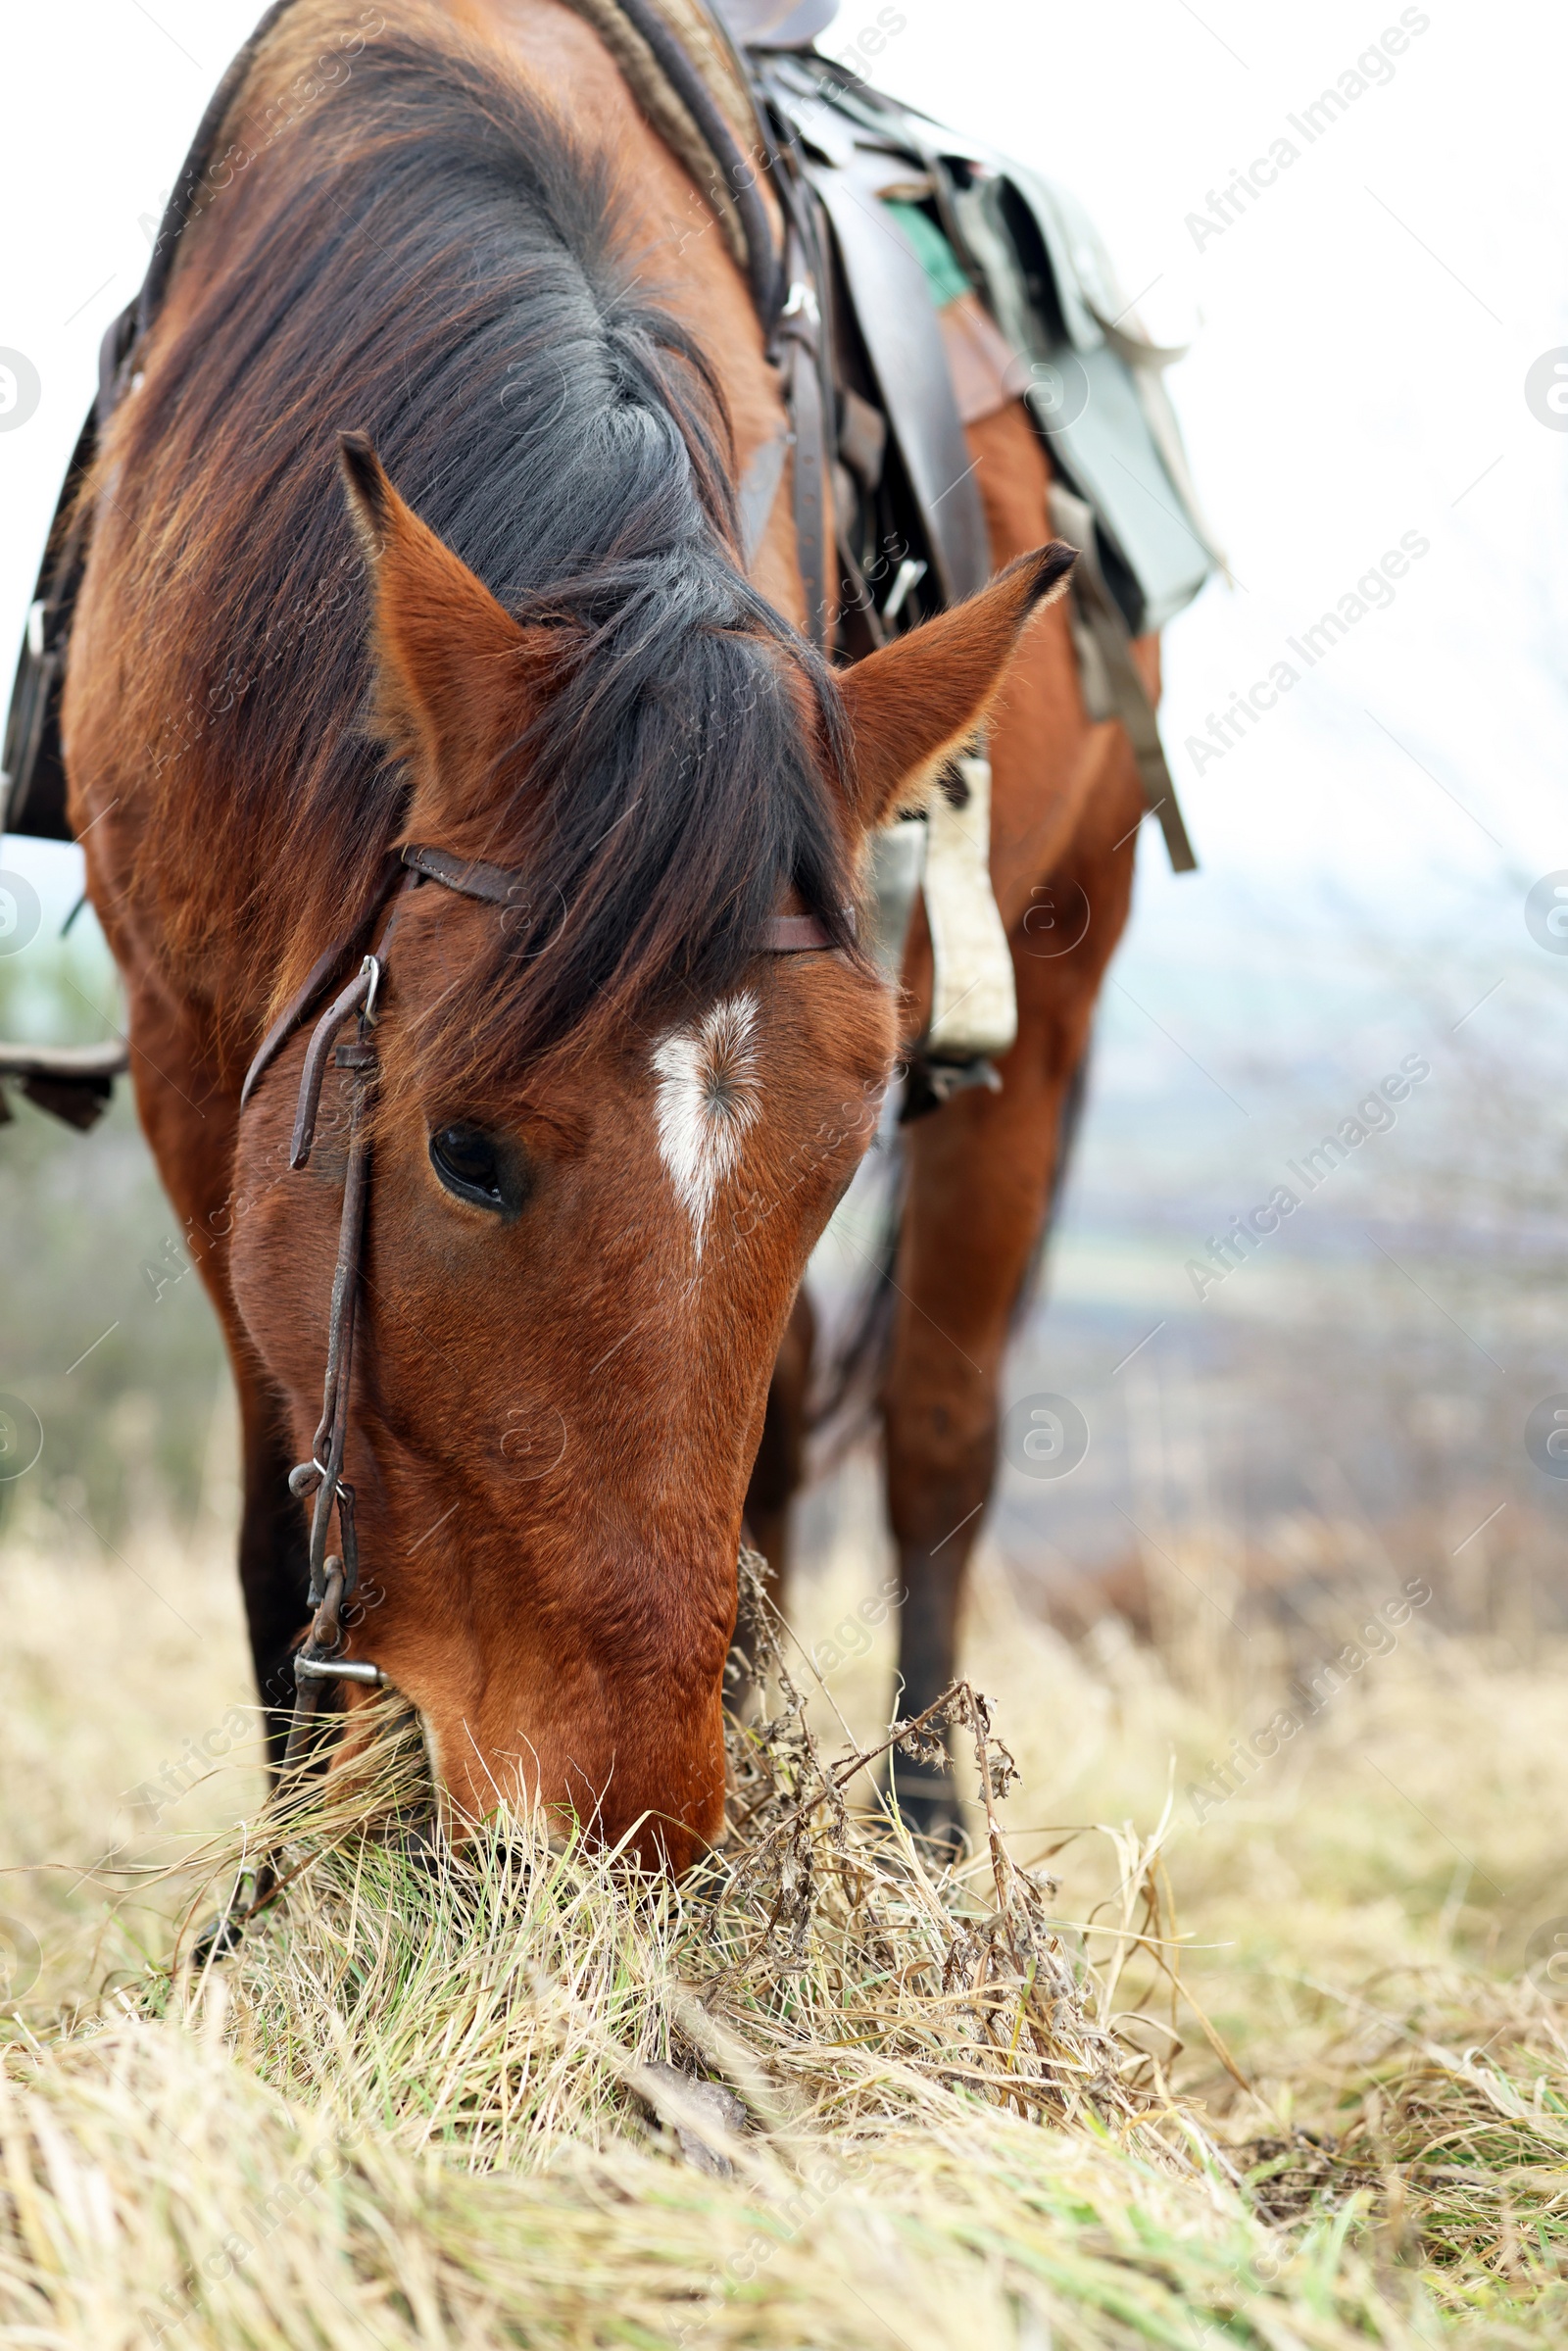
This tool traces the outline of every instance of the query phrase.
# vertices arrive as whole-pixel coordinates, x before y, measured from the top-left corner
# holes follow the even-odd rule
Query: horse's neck
[[[95,898],[122,906],[126,953],[133,921],[148,943],[146,954],[180,997],[220,1011],[224,1025],[253,1039],[272,990],[302,975],[370,877],[353,867],[347,839],[301,840],[286,790],[253,803],[246,827],[228,822],[225,776],[213,760],[206,728],[159,702],[155,642],[130,549],[115,545],[111,524],[90,571],[79,628],[83,675],[108,676],[125,644],[141,646],[145,707],[127,732],[172,747],[161,776],[123,771],[127,719],[118,698],[83,685],[75,697],[78,752],[73,762],[78,830],[120,802],[93,840],[103,872],[95,875]],[[678,318],[708,357],[729,408],[739,481],[752,458],[785,429],[783,402],[745,282],[687,173],[641,116],[610,54],[588,24],[560,0],[458,0],[466,27],[499,47],[499,71],[518,73],[586,145],[601,147],[615,163],[625,249],[634,257],[639,289]],[[157,338],[164,349],[244,247],[249,208],[291,158],[279,140],[189,238]],[[760,593],[797,622],[804,617],[786,476],[751,567]],[[265,57],[245,101],[264,107],[277,78],[297,75],[299,60],[286,40]],[[265,694],[270,673],[265,638],[237,655],[245,693]],[[299,0],[279,23],[307,43],[323,0]],[[425,29],[429,12],[388,0],[388,12]],[[172,780],[188,766],[201,772],[182,803]],[[89,640],[114,649],[112,660],[88,661]]]
[[[639,257],[642,289],[688,326],[712,366],[724,392],[735,439],[739,481],[754,456],[788,427],[777,373],[765,359],[762,334],[747,287],[705,202],[682,166],[643,117],[610,52],[588,23],[561,0],[464,0],[464,21],[494,42],[585,142],[602,148],[616,164],[628,249]],[[774,607],[800,625],[805,612],[787,483],[780,488],[752,563],[754,582]],[[777,207],[763,177],[762,196],[777,228]]]

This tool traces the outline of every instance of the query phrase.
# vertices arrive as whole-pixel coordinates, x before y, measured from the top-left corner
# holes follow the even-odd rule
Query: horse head
[[[720,1831],[724,1779],[720,1686],[734,1624],[740,1521],[775,1353],[809,1253],[873,1135],[895,1047],[894,997],[855,942],[850,915],[869,836],[927,790],[988,713],[1028,615],[1064,581],[1072,555],[1057,545],[1019,562],[977,597],[842,673],[827,671],[754,597],[721,550],[648,570],[607,555],[588,589],[505,607],[399,497],[368,442],[345,436],[343,472],[372,589],[373,727],[404,794],[400,843],[514,872],[520,885],[505,906],[419,884],[402,890],[379,936],[378,1078],[347,1448],[365,1568],[348,1637],[419,1709],[438,1780],[459,1813],[525,1800],[677,1870]],[[318,1146],[303,1171],[286,1170],[303,1039],[270,1071],[241,1122],[230,1279],[239,1313],[307,1459],[318,1405],[344,1169],[330,1079]],[[814,923],[815,952],[766,952],[778,915]]]

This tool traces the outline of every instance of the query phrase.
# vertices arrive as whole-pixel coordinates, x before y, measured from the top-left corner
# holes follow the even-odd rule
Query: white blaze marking
[[[706,1227],[717,1187],[739,1164],[744,1136],[759,1117],[761,1090],[754,1039],[758,1015],[756,997],[747,992],[713,1006],[697,1027],[670,1034],[656,1049],[652,1061],[658,1076],[656,1114],[662,1154],[692,1224],[697,1254],[702,1254]]]

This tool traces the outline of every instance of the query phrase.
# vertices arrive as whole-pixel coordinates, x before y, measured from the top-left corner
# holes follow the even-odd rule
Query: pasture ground
[[[1023,1772],[1002,1814],[1020,1862],[1050,1855],[1051,1904],[1091,2029],[1112,2031],[1151,2118],[1044,2123],[997,2090],[1017,2046],[965,2073],[963,2000],[880,2031],[906,1992],[867,1974],[849,1995],[815,1958],[706,2054],[768,2127],[709,2139],[733,2160],[718,2177],[680,2154],[681,2091],[662,2105],[643,2067],[684,2057],[669,1988],[700,1974],[705,1924],[677,1899],[627,1899],[585,1861],[512,1881],[505,1847],[478,1893],[406,1854],[334,1860],[241,1960],[197,1984],[161,1975],[195,1847],[256,1814],[262,1786],[244,1737],[210,1770],[189,1760],[241,1727],[250,1685],[224,1531],[208,1516],[186,1540],[149,1522],[116,1553],[19,1506],[0,1566],[0,1912],[12,1968],[0,2095],[0,2342],[127,2351],[133,2346],[664,2345],[938,2351],[981,2346],[1530,2344],[1568,2340],[1568,1990],[1552,1955],[1568,1948],[1568,1642],[1456,1636],[1425,1606],[1224,1802],[1190,1796],[1280,1705],[1294,1658],[1260,1620],[1239,1638],[1225,1562],[1192,1547],[1163,1558],[1153,1645],[1105,1625],[1077,1649],[1020,1611],[1000,1561],[982,1556],[966,1657]],[[800,1596],[801,1636],[826,1667],[810,1712],[825,1746],[872,1735],[885,1702],[889,1638],[852,1512],[849,1535]],[[1174,2012],[1159,1969],[1115,1962],[1162,1821],[1154,1872],[1184,1986]],[[1378,1578],[1326,1603],[1335,1648],[1386,1594]],[[186,1864],[185,1879],[140,1880],[148,1861]]]

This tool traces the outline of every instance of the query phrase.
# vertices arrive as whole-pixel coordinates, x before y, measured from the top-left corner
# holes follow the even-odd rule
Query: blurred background
[[[1031,162],[1084,201],[1154,338],[1192,346],[1168,377],[1207,511],[1232,566],[1167,633],[1163,731],[1202,870],[1173,879],[1154,831],[1142,844],[1138,904],[1101,1004],[1089,1105],[1044,1290],[1019,1333],[1007,1395],[1065,1394],[1090,1427],[1088,1457],[1059,1481],[1003,1470],[991,1541],[1018,1597],[1077,1633],[1114,1606],[1148,1636],[1182,1584],[1201,1592],[1198,1621],[1275,1606],[1303,1624],[1326,1582],[1428,1575],[1451,1618],[1516,1643],[1568,1616],[1561,1470],[1530,1416],[1567,1386],[1564,1063],[1568,941],[1548,928],[1552,875],[1567,877],[1563,526],[1568,410],[1551,406],[1553,353],[1568,367],[1568,180],[1558,161],[1568,22],[1541,7],[1323,5],[1311,11],[1145,0],[1095,13],[1042,0],[847,6],[820,45],[886,88]],[[102,1560],[156,1526],[174,1543],[233,1512],[231,1408],[216,1331],[124,1099],[83,1139],[22,1104],[0,1135],[0,1390],[42,1434],[36,1466],[0,1484],[0,1528],[65,1531]],[[141,277],[165,193],[213,83],[249,27],[253,0],[91,0],[17,22],[0,183],[12,236],[0,305],[0,353],[22,353],[38,385],[0,414],[0,654],[18,643],[52,505],[94,380],[98,337]],[[37,916],[0,940],[0,1033],[86,1041],[118,1019],[115,978],[89,911],[59,936],[80,888],[77,852],[8,838],[0,862],[37,897]],[[1244,741],[1217,750],[1210,722],[1408,533],[1429,551]],[[1210,1243],[1283,1182],[1387,1075],[1417,1058],[1430,1072],[1248,1261],[1214,1282]],[[806,1510],[807,1551],[821,1560],[851,1529],[879,1573],[870,1467],[856,1461],[824,1480]],[[1309,146],[1287,126],[1395,24],[1405,48]],[[812,1275],[829,1312],[843,1302],[877,1213],[873,1166]],[[1282,135],[1301,152],[1256,204],[1219,227],[1214,196]]]

